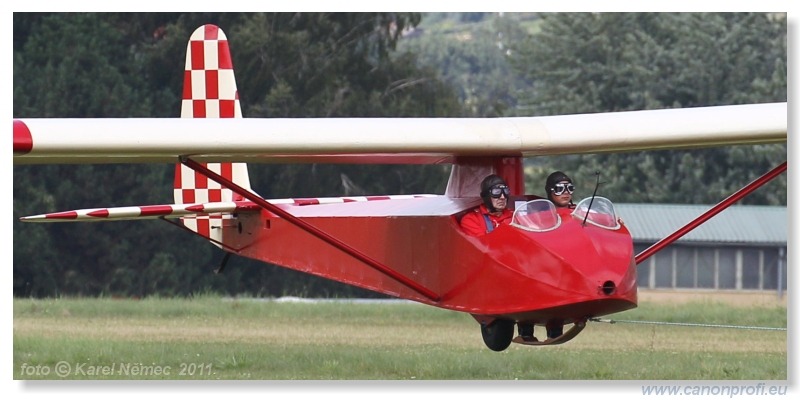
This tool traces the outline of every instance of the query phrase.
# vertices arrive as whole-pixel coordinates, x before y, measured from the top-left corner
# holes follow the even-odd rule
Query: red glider
[[[574,338],[590,319],[637,307],[636,263],[631,235],[616,215],[612,202],[602,197],[586,198],[572,210],[562,211],[541,197],[524,193],[523,157],[558,154],[610,152],[781,142],[787,139],[787,104],[781,103],[541,117],[497,118],[415,118],[243,119],[226,36],[217,26],[203,25],[192,34],[187,49],[181,119],[14,119],[14,164],[76,163],[177,163],[174,184],[174,204],[87,209],[23,217],[24,222],[93,221],[164,218],[207,239],[228,253],[271,263],[397,297],[470,314],[479,322],[485,344],[494,351],[505,350],[512,341],[532,345],[560,344]],[[276,162],[302,163],[357,163],[452,164],[446,194],[266,200],[251,190],[246,162]],[[490,234],[475,237],[465,234],[458,225],[461,216],[481,203],[478,184],[489,173],[497,173],[508,181],[514,215],[512,224],[499,227]],[[561,335],[546,339],[514,337],[514,326],[522,323],[543,326],[569,326]],[[748,192],[763,183],[758,182],[743,190]],[[785,171],[785,163],[770,174]]]

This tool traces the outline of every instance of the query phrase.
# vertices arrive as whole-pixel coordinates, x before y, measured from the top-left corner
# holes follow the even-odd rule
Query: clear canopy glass
[[[556,210],[556,206],[548,200],[544,199],[537,199],[525,203],[517,207],[512,218],[512,225],[524,230],[541,232],[555,229],[560,225],[561,219]]]
[[[621,227],[612,202],[606,198],[602,197],[586,198],[579,202],[572,214],[576,218],[591,224],[608,229],[615,230]]]

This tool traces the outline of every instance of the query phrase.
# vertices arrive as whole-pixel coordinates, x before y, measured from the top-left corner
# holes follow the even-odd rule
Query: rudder
[[[227,37],[216,25],[207,24],[196,29],[190,38],[187,48],[181,109],[181,118],[241,118],[242,114]],[[242,197],[203,175],[181,164],[177,164],[175,169],[174,186],[174,200],[176,204],[188,204],[242,200]],[[221,230],[212,230],[222,226],[223,215],[208,215],[181,219],[184,226],[208,238],[222,243]],[[211,170],[231,180],[243,188],[250,189],[248,169],[245,163],[222,162],[203,164]]]

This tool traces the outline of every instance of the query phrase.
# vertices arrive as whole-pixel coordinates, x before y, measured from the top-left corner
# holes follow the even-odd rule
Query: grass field
[[[131,300],[70,298],[40,300],[15,299],[13,311],[13,378],[18,380],[59,379],[85,380],[124,379],[228,380],[233,379],[280,380],[757,380],[787,380],[787,331],[591,322],[577,338],[560,346],[534,347],[512,344],[505,352],[492,352],[484,346],[477,323],[469,315],[416,304],[286,303],[205,296],[196,298]],[[765,302],[741,302],[742,295],[731,298],[736,302],[717,301],[715,296],[683,300],[665,299],[642,293],[639,308],[609,317],[614,319],[787,328],[787,306],[773,295],[764,298]]]

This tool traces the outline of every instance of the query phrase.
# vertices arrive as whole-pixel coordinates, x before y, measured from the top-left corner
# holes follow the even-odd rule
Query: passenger
[[[557,208],[575,208],[572,197],[575,189],[571,178],[561,171],[556,171],[547,176],[545,188],[549,200],[555,204]],[[559,322],[550,322],[546,324],[547,338],[555,338],[563,334],[563,323]]]
[[[560,171],[555,171],[546,178],[545,191],[549,200],[558,208],[574,208],[575,206],[572,201],[572,195],[574,192],[574,186],[571,179],[564,173]],[[538,341],[534,336],[534,325],[531,323],[518,323],[518,328],[519,334],[525,341]],[[551,339],[563,335],[563,323],[557,322],[546,323],[547,337]]]
[[[466,214],[461,220],[461,226],[466,233],[476,236],[487,234],[502,224],[510,224],[513,215],[512,211],[507,209],[510,190],[504,179],[494,173],[486,177],[481,183],[481,195],[483,204]]]
[[[575,206],[572,201],[572,195],[574,192],[574,186],[571,179],[564,173],[560,171],[552,172],[547,178],[546,181],[545,189],[548,199],[559,208],[566,208],[564,207],[574,208]]]

